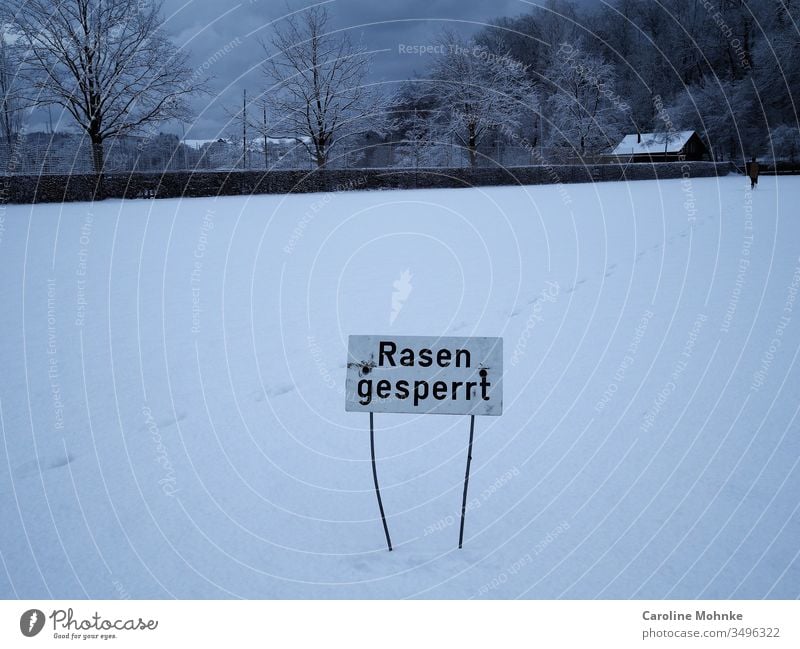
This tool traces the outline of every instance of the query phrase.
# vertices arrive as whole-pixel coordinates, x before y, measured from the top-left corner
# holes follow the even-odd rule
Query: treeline
[[[373,56],[359,40],[332,24],[325,4],[290,13],[273,25],[271,35],[255,50],[262,73],[260,87],[229,108],[233,131],[225,138],[242,150],[236,165],[247,167],[255,140],[293,141],[301,159],[322,167],[343,165],[436,166],[543,163],[553,161],[596,161],[629,133],[657,132],[667,140],[674,131],[697,130],[715,160],[741,160],[756,156],[795,161],[800,155],[797,107],[800,96],[800,0],[612,0],[587,7],[564,0],[550,0],[516,17],[499,17],[470,37],[449,29],[431,35],[428,44],[398,45],[395,56],[417,55],[423,70],[413,80],[374,82],[370,72]],[[191,69],[186,51],[176,47],[162,30],[161,2],[131,3],[127,0],[61,0],[55,13],[49,0],[4,0],[0,7],[0,134],[12,162],[24,126],[20,117],[30,108],[54,106],[69,114],[90,143],[95,171],[103,170],[109,141],[136,134],[152,141],[166,120],[191,120],[191,97],[208,89],[203,68]]]
[[[553,0],[521,16],[496,18],[467,42],[445,33],[423,76],[406,84],[400,94],[402,135],[425,157],[425,144],[454,132],[468,149],[484,136],[500,130],[506,139],[542,150],[545,157],[582,157],[610,150],[624,133],[698,130],[715,159],[744,159],[754,155],[796,160],[800,155],[797,108],[800,100],[800,38],[796,18],[800,13],[797,0],[618,0],[584,9],[566,0]],[[498,88],[504,99],[519,99],[518,105],[493,105]]]

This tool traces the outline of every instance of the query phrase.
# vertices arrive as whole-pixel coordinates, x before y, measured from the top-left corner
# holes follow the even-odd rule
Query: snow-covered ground
[[[0,597],[221,598],[445,597],[530,598],[794,598],[800,594],[800,438],[798,434],[800,309],[794,298],[800,279],[800,178],[764,178],[754,193],[742,178],[452,190],[428,190],[0,207],[0,521]],[[376,415],[378,470],[395,551],[387,553],[372,484],[367,416],[343,411],[347,335],[355,333],[504,336],[504,415],[477,419],[464,550],[457,549],[459,511],[468,435],[467,417]]]

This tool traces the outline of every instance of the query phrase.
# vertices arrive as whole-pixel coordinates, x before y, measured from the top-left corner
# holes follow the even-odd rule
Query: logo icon
[[[398,316],[410,294],[413,288],[411,283],[412,275],[409,269],[407,269],[401,273],[399,278],[393,282],[394,291],[392,294],[392,309],[390,315],[390,325],[392,325]]]
[[[20,619],[20,629],[23,635],[27,637],[32,637],[37,635],[42,629],[45,623],[45,615],[41,610],[35,609],[31,609],[24,612]]]

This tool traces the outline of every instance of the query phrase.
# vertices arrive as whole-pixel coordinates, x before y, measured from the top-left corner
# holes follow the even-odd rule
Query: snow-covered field
[[[800,310],[795,298],[800,279],[800,178],[764,178],[754,193],[742,178],[481,189],[398,191],[6,207],[0,214],[0,554],[0,598],[188,598],[480,597],[493,598],[796,598],[800,593],[800,438],[798,434]],[[504,336],[504,415],[477,419],[464,550],[457,550],[459,510],[468,436],[467,417],[376,415],[378,470],[395,551],[387,553],[372,484],[367,415],[344,413],[344,384],[347,336],[354,333]]]

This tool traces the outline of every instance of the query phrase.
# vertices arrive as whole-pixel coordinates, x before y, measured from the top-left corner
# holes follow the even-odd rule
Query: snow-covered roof
[[[184,144],[195,149],[200,149],[205,145],[221,141],[225,143],[230,144],[228,140],[224,138],[215,138],[213,139],[183,139]],[[275,137],[268,137],[268,143],[275,145],[294,145],[298,144],[297,139],[288,137],[277,138]],[[256,141],[259,143],[263,142],[263,137],[256,134],[251,134],[250,141]],[[311,138],[307,136],[301,136],[299,139],[310,144]]]
[[[611,153],[616,156],[641,154],[650,155],[668,153],[679,153],[696,131],[690,130],[681,132],[667,133],[642,133],[639,137],[636,133],[626,135]]]
[[[217,142],[219,138],[214,139],[184,139],[183,143],[188,146],[197,149],[201,148],[203,145],[211,143]]]

